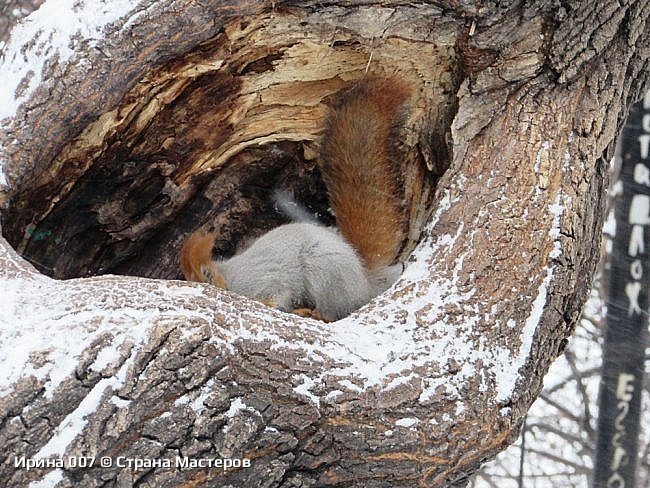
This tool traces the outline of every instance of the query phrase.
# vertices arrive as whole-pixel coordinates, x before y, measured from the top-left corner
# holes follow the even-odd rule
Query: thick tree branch
[[[315,199],[319,188],[313,170],[313,154],[327,98],[362,76],[367,66],[378,72],[395,71],[420,82],[420,90],[404,141],[410,159],[409,190],[413,251],[402,279],[390,290],[343,321],[326,324],[289,315],[211,287],[173,281],[110,275],[56,281],[40,274],[0,240],[2,369],[7,372],[0,399],[1,479],[14,486],[45,478],[65,486],[142,483],[154,486],[462,486],[478,465],[514,440],[526,410],[539,391],[544,372],[563,347],[584,302],[596,262],[606,182],[606,154],[629,104],[647,80],[649,30],[639,2],[617,7],[604,24],[594,18],[598,5],[567,11],[544,6],[478,7],[469,1],[445,10],[434,5],[337,3],[208,1],[198,3],[161,0],[133,8],[101,29],[97,39],[78,38],[69,58],[52,48],[38,72],[26,74],[5,109],[0,142],[3,235],[23,254],[66,278],[110,271],[169,278],[175,276],[175,253],[184,234],[214,219],[232,240],[246,229],[231,222],[252,222],[261,207],[255,196],[242,200],[244,180],[255,186],[287,169],[287,180],[301,174]],[[114,461],[111,466],[15,469],[14,457],[106,456]],[[119,457],[136,459],[246,458],[250,467],[118,466]],[[45,26],[30,42],[12,40],[8,52],[40,59],[39,43],[49,36]],[[0,70],[0,79],[10,86],[9,70]],[[10,55],[2,66],[23,66]]]

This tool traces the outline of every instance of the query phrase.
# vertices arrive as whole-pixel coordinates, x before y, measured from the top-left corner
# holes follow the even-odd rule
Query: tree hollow
[[[241,243],[283,223],[283,217],[274,209],[271,195],[274,189],[288,190],[330,225],[334,220],[327,211],[328,201],[316,164],[319,137],[331,97],[363,77],[368,69],[378,75],[393,75],[412,79],[418,88],[403,135],[407,206],[411,210],[409,251],[418,238],[421,225],[430,213],[434,184],[449,162],[448,140],[459,75],[453,47],[392,36],[379,40],[348,29],[328,29],[318,17],[299,15],[288,10],[236,18],[226,23],[220,33],[134,80],[118,104],[88,123],[77,122],[78,133],[48,162],[33,169],[39,176],[23,183],[12,199],[3,228],[8,241],[39,270],[58,279],[110,273],[162,278],[180,278],[176,254],[186,235],[197,228],[218,232],[216,253],[229,257]],[[119,71],[110,74],[106,88],[127,87]],[[429,59],[426,67],[416,65],[414,59]]]

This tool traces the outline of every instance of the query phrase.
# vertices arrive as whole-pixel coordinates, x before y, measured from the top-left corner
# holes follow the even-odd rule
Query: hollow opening
[[[392,36],[372,41],[350,30],[337,30],[336,39],[323,35],[322,25],[312,24],[297,16],[275,13],[231,21],[220,34],[181,57],[149,72],[124,96],[122,103],[86,126],[38,176],[15,192],[3,220],[3,233],[13,247],[42,272],[58,279],[110,273],[172,279],[181,278],[177,254],[186,236],[198,228],[218,232],[215,254],[227,257],[248,240],[288,220],[274,209],[271,193],[277,188],[289,190],[327,225],[334,225],[324,185],[317,168],[318,142],[328,105],[336,95],[369,72],[409,77],[418,87],[403,132],[405,200],[409,215],[409,231],[404,253],[411,251],[430,212],[434,187],[449,163],[449,129],[455,108],[459,64],[452,46]]]

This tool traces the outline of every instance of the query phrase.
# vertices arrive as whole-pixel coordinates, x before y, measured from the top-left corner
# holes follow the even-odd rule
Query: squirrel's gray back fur
[[[227,289],[243,295],[267,301],[285,311],[290,311],[296,308],[305,307],[316,309],[325,320],[332,321],[342,318],[369,301],[380,292],[389,287],[402,270],[400,265],[388,267],[383,270],[374,270],[372,274],[367,271],[355,249],[343,238],[337,230],[312,223],[305,222],[282,225],[261,236],[242,252],[231,258],[217,263],[217,267],[224,277]]]

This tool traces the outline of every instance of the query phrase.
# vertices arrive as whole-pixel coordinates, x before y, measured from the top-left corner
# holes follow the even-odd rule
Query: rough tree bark
[[[124,14],[92,29],[73,28],[66,43],[48,30],[47,15],[32,15],[32,30],[14,31],[0,69],[0,85],[11,88],[3,97],[0,166],[2,218],[0,306],[2,381],[0,403],[1,479],[10,487],[38,480],[45,486],[462,486],[478,466],[514,440],[526,411],[540,389],[544,372],[566,343],[586,297],[597,258],[608,160],[619,125],[647,82],[650,30],[647,21],[650,2],[543,2],[531,6],[493,2],[283,2],[136,0],[118,3]],[[349,318],[330,325],[288,315],[208,286],[157,279],[178,277],[175,254],[185,234],[199,226],[218,228],[223,236],[222,252],[231,252],[238,240],[273,223],[266,197],[270,188],[288,185],[318,210],[327,207],[313,160],[327,99],[368,70],[401,74],[417,81],[420,91],[405,134],[411,225],[408,266],[400,282]],[[183,459],[246,458],[248,467],[177,466],[176,457]],[[101,1],[77,1],[71,19],[83,20]],[[95,458],[94,466],[73,466],[82,456]],[[32,460],[35,469],[16,466],[16,459]],[[42,275],[13,249],[51,276]],[[141,276],[98,275],[108,272]]]

